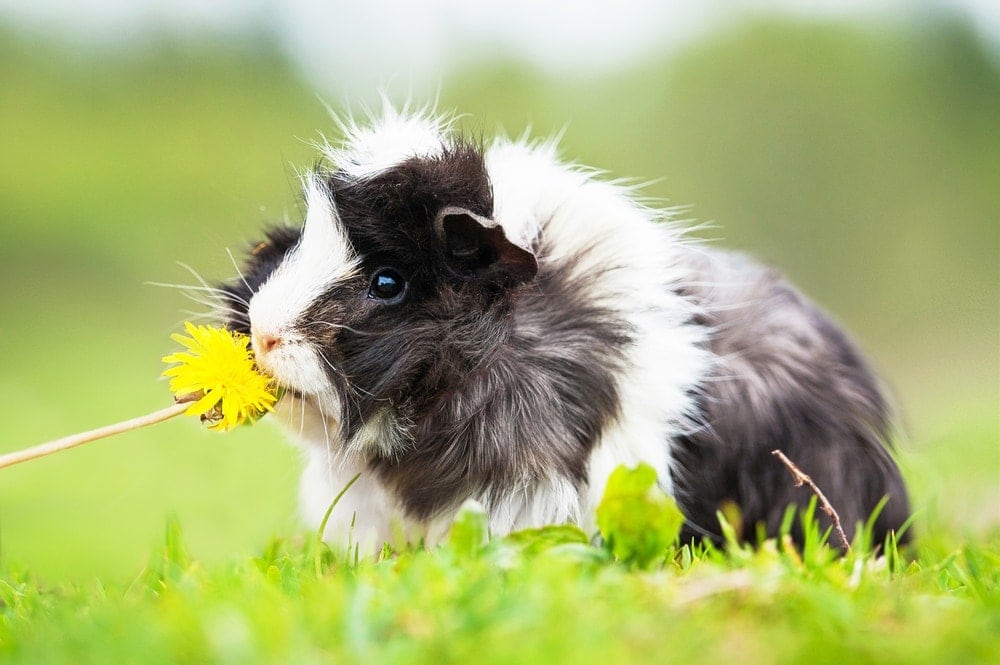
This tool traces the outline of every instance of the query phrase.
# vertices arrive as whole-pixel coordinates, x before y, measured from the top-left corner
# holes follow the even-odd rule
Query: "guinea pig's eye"
[[[375,271],[372,276],[368,292],[368,298],[379,300],[387,304],[397,304],[403,300],[407,291],[407,281],[396,269],[384,267]]]

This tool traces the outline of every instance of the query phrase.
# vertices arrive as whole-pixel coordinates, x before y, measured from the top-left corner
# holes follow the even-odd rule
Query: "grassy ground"
[[[0,583],[0,658],[9,663],[187,662],[294,663],[353,661],[432,663],[674,662],[877,663],[991,663],[1000,651],[1000,549],[997,542],[965,545],[949,552],[920,551],[913,559],[889,547],[890,556],[874,557],[861,545],[838,559],[814,529],[801,552],[780,539],[753,549],[731,544],[726,551],[696,547],[653,547],[653,556],[637,556],[634,547],[647,524],[629,524],[618,559],[574,529],[551,528],[488,541],[484,517],[473,509],[459,515],[448,544],[433,550],[407,549],[362,563],[332,552],[309,535],[296,544],[275,539],[260,555],[206,569],[186,553],[177,523],[168,524],[166,543],[139,575],[124,588],[96,582],[80,586],[47,586],[24,571],[8,571]],[[648,541],[637,545],[649,555]]]
[[[0,659],[16,662],[309,662],[333,655],[411,660],[584,660],[724,657],[749,661],[984,662],[999,649],[997,592],[1000,510],[1000,424],[998,420],[998,210],[995,185],[1000,169],[1000,73],[967,31],[947,24],[917,35],[837,26],[757,25],[732,33],[668,62],[653,62],[607,79],[552,81],[512,63],[465,73],[444,85],[442,105],[473,114],[465,126],[490,134],[498,123],[516,134],[530,123],[541,136],[566,127],[563,153],[621,176],[667,177],[647,190],[719,226],[702,234],[764,257],[784,270],[855,333],[897,391],[907,427],[899,455],[917,507],[918,547],[897,562],[828,562],[769,546],[759,553],[674,555],[642,572],[608,560],[599,547],[520,552],[521,545],[498,541],[481,553],[405,551],[383,562],[352,564],[325,553],[318,574],[311,536],[295,537],[296,454],[267,423],[220,437],[181,420],[1,473],[0,483]],[[267,222],[299,218],[294,170],[314,159],[306,141],[331,126],[319,101],[272,53],[168,46],[126,57],[79,53],[0,34],[0,286],[0,389],[4,396],[0,452],[159,408],[169,392],[156,378],[187,303],[180,295],[144,282],[192,282],[180,259],[213,280],[234,274],[226,248],[239,252]]]

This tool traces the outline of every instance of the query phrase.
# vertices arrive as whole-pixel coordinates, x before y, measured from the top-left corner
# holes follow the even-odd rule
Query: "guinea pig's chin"
[[[302,345],[291,345],[281,347],[257,357],[256,361],[260,370],[274,379],[283,388],[307,396],[315,396],[330,392],[332,387],[324,369],[323,360],[318,351]]]

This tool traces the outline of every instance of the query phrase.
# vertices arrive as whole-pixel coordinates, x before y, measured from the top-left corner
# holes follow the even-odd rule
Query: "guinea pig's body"
[[[498,140],[485,148],[454,137],[439,120],[387,110],[369,128],[347,127],[344,147],[325,149],[329,168],[307,177],[307,215],[302,229],[278,228],[254,251],[240,280],[227,286],[231,326],[250,334],[259,365],[286,388],[277,415],[307,453],[300,500],[308,522],[318,524],[332,499],[355,475],[361,474],[330,516],[325,536],[333,544],[353,543],[368,552],[401,536],[435,542],[445,534],[458,507],[470,497],[485,505],[493,533],[568,521],[590,529],[609,473],[620,464],[648,463],[657,470],[662,489],[676,496],[689,521],[688,535],[720,533],[715,512],[729,502],[740,508],[747,535],[758,522],[774,534],[787,505],[810,500],[769,451],[780,448],[816,481],[833,503],[849,532],[886,496],[890,498],[876,524],[876,539],[901,526],[909,510],[900,475],[882,443],[890,430],[886,402],[856,349],[830,321],[772,273],[738,256],[707,249],[687,239],[629,196],[628,191],[556,160],[553,146]]]

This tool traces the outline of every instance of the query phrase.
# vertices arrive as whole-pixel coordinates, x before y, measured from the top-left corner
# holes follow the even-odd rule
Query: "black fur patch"
[[[677,439],[678,499],[691,524],[685,534],[692,538],[705,529],[721,538],[715,513],[729,501],[740,509],[744,537],[753,539],[755,525],[762,524],[769,535],[777,534],[786,505],[804,507],[812,497],[808,488],[796,488],[788,471],[770,452],[780,449],[819,485],[838,513],[850,538],[858,521],[865,521],[883,497],[890,497],[874,528],[875,543],[881,543],[889,529],[899,530],[909,514],[908,499],[900,474],[885,445],[891,433],[890,411],[875,378],[858,351],[838,327],[774,274],[736,257],[717,255],[697,268],[693,283],[718,285],[693,287],[686,292],[706,309],[700,322],[714,329],[711,347],[721,361],[697,398],[703,426],[696,433]],[[794,536],[801,541],[801,531],[796,523]],[[818,513],[821,523],[830,524],[826,516]]]
[[[399,397],[402,412],[415,423],[413,446],[397,456],[376,459],[373,464],[385,481],[399,493],[411,515],[424,518],[451,507],[466,496],[484,496],[488,508],[494,499],[545,478],[562,478],[582,488],[589,456],[606,425],[619,413],[619,400],[614,377],[620,370],[630,335],[627,324],[608,311],[588,303],[583,286],[566,280],[567,270],[552,267],[539,275],[533,287],[520,292],[515,301],[501,299],[488,303],[452,290],[436,306],[447,306],[455,322],[428,331],[428,346],[434,348],[406,394]]]

